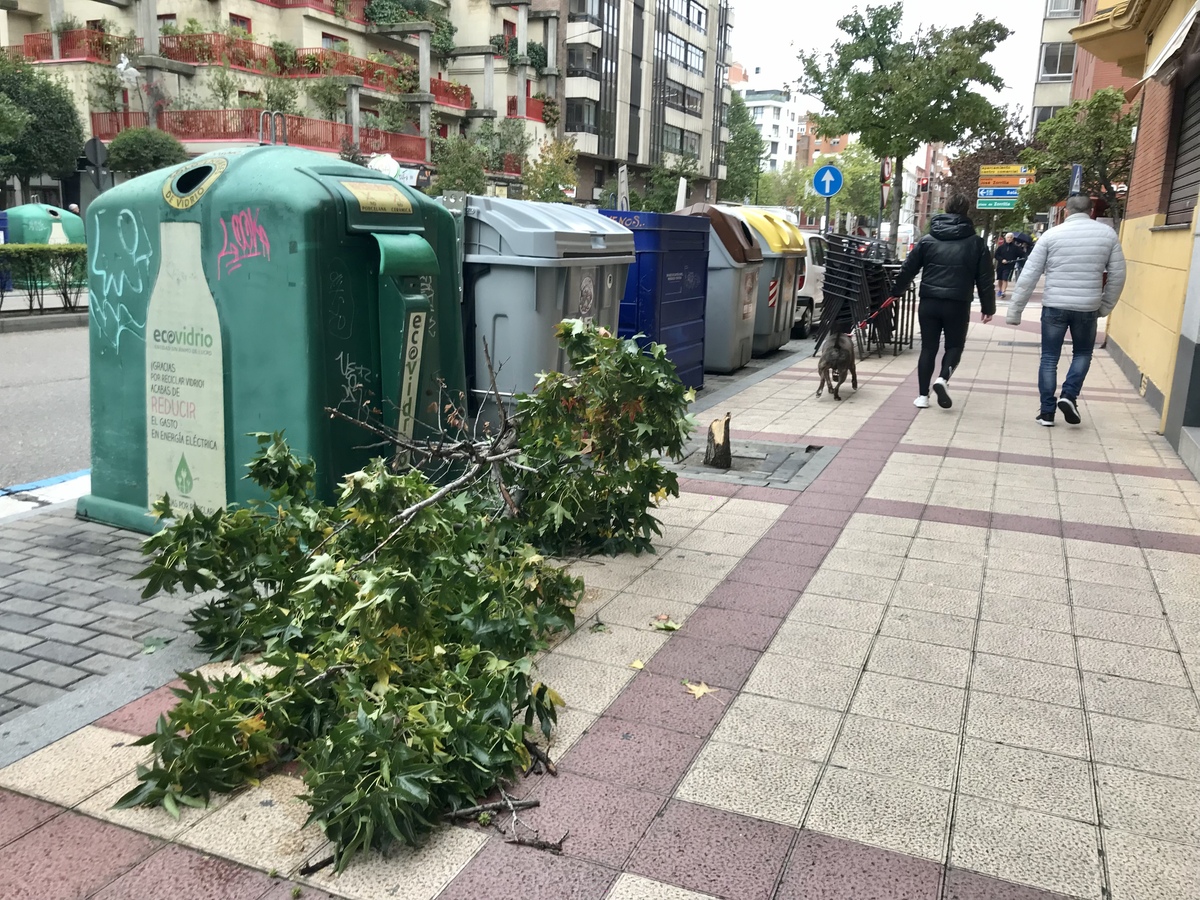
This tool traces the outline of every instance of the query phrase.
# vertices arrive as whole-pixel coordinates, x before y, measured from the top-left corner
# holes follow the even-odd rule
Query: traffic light
[[[919,188],[920,192],[929,192],[929,185],[930,181],[928,177],[924,177],[919,179]]]

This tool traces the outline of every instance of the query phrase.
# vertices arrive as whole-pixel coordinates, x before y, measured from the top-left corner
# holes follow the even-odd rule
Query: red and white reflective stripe
[[[777,304],[779,285],[779,279],[774,279],[770,282],[769,289],[769,307],[774,308]]]

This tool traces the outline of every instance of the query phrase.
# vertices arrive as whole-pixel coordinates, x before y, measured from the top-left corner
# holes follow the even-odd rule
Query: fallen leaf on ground
[[[674,631],[679,630],[680,626],[679,624],[668,618],[665,620],[659,620],[653,623],[653,627],[658,630],[667,631]]]
[[[698,700],[706,694],[715,693],[715,689],[710,687],[703,682],[696,684],[685,682],[686,690]]]
[[[590,631],[594,633],[602,633],[611,631],[605,623],[598,621],[590,626]]]
[[[170,643],[170,639],[159,637],[152,637],[144,640],[142,652],[147,655],[155,653],[156,651],[165,647]]]
[[[644,664],[642,660],[636,659],[630,664],[630,668],[640,670],[644,668]]]

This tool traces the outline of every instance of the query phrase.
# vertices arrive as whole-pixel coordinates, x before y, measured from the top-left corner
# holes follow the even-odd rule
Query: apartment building
[[[764,154],[761,163],[762,172],[782,170],[786,164],[795,162],[797,158],[797,141],[801,136],[801,128],[807,119],[806,112],[794,101],[789,90],[778,88],[755,88],[752,80],[739,85],[735,89],[743,98],[763,140]]]
[[[727,81],[733,13],[727,0],[566,0],[565,48],[564,129],[579,149],[577,201],[605,204],[614,201],[603,192],[623,164],[628,164],[634,182],[657,164],[671,165],[685,155],[697,158],[701,177],[693,187],[692,200],[716,200],[716,182],[725,177],[724,150],[728,138],[727,115],[731,96]]]
[[[559,25],[563,0],[266,0],[11,0],[0,13],[0,42],[7,51],[52,70],[71,87],[87,133],[106,141],[125,128],[151,124],[179,137],[191,153],[248,146],[271,139],[336,154],[346,142],[358,144],[362,152],[392,154],[412,182],[428,176],[432,136],[474,132],[486,121],[517,120],[533,148],[544,135],[557,133],[561,93],[558,63],[562,43]],[[515,154],[495,161],[495,180],[502,183],[519,175],[522,159]],[[113,68],[123,54],[129,62],[120,74]]]
[[[846,149],[852,142],[851,134],[844,134],[832,137],[823,137],[817,132],[815,120],[808,114],[797,125],[796,162],[802,168],[810,165],[820,156],[837,155]]]

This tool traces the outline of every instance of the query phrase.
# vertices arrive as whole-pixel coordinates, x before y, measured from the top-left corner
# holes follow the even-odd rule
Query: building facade
[[[70,86],[87,134],[107,141],[129,126],[152,125],[178,136],[190,153],[255,145],[271,139],[333,153],[355,143],[364,154],[390,153],[414,179],[431,157],[431,138],[473,133],[487,122],[504,130],[514,144],[535,148],[542,138],[559,132],[562,0],[429,0],[418,17],[401,2],[389,4],[391,16],[408,16],[401,24],[379,24],[380,8],[367,0],[146,0],[109,4],[85,0],[16,0],[0,13],[0,40],[10,55],[23,57],[54,72]],[[500,154],[493,160],[493,181],[502,185],[519,175],[524,153]],[[124,55],[129,63],[120,75],[114,65]]]
[[[566,61],[564,129],[579,149],[577,201],[604,205],[616,199],[605,195],[622,165],[628,165],[634,183],[656,165],[672,167],[688,156],[696,159],[700,177],[692,187],[692,200],[716,200],[716,182],[725,177],[724,150],[728,138],[727,117],[731,96],[727,81],[734,14],[727,0],[564,0]]]
[[[734,88],[742,97],[763,141],[764,151],[760,167],[762,171],[778,171],[797,160],[797,141],[801,135],[801,127],[807,120],[806,112],[793,100],[789,91],[781,88],[756,88],[752,79]]]
[[[1123,75],[1137,83],[1126,95],[1138,94],[1141,104],[1134,162],[1120,234],[1128,265],[1128,280],[1122,297],[1108,322],[1108,348],[1145,399],[1160,413],[1160,428],[1194,472],[1200,475],[1200,281],[1196,209],[1200,186],[1200,35],[1197,28],[1198,6],[1191,0],[1129,0],[1101,10],[1073,31],[1074,40],[1101,62],[1119,67]]]
[[[1075,72],[1077,48],[1070,35],[1070,30],[1080,22],[1084,0],[1045,0],[1046,4],[1041,30],[1036,81],[1032,101],[1032,130],[1036,131],[1037,127],[1071,102],[1073,77]]]

